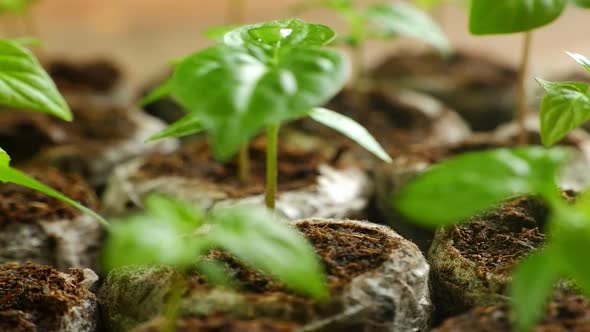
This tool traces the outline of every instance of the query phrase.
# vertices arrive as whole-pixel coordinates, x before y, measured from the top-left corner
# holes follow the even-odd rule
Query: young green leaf
[[[309,116],[314,120],[326,126],[336,130],[351,139],[370,152],[385,162],[392,162],[391,158],[382,147],[368,131],[354,120],[338,113],[324,108],[314,108],[309,112]]]
[[[160,132],[150,137],[147,141],[153,141],[165,138],[174,137],[182,137],[198,133],[204,130],[201,124],[198,114],[191,112],[186,115],[177,121],[170,125]]]
[[[553,21],[560,16],[567,3],[566,0],[472,0],[469,21],[469,29],[472,34],[478,35],[511,33],[528,31],[545,25]]]
[[[20,45],[20,43],[10,40],[0,39],[0,104],[9,107],[45,112],[67,121],[72,120],[72,115],[65,101],[58,91],[53,82],[30,51]]]
[[[257,269],[284,282],[286,286],[303,293],[319,298],[327,296],[327,289],[322,267],[313,249],[301,234],[271,212],[261,207],[253,206],[215,210],[212,216],[212,222],[218,226],[212,230],[210,237],[212,241],[242,261]]]
[[[172,80],[168,79],[155,88],[146,95],[141,98],[138,103],[141,108],[150,104],[171,94],[171,81]]]
[[[570,155],[570,150],[563,148],[556,148],[549,150],[537,147],[510,149],[497,149],[488,151],[468,153],[445,161],[435,166],[406,185],[396,198],[395,204],[402,213],[416,222],[432,227],[455,224],[488,208],[513,195],[542,193],[556,190],[556,174],[561,165]]]
[[[589,59],[584,56],[580,54],[570,52],[566,52],[566,54],[576,61],[577,63],[581,65],[589,72],[590,72],[590,59]]]
[[[43,193],[49,196],[60,200],[72,206],[89,215],[104,225],[108,227],[109,223],[99,215],[77,202],[69,198],[29,176],[19,171],[8,166],[7,154],[3,150],[0,159],[0,181],[12,183],[20,185]]]
[[[224,39],[225,34],[238,28],[237,26],[233,25],[225,25],[223,26],[216,26],[208,29],[204,32],[204,36],[214,41],[221,43],[225,40]]]
[[[542,100],[540,107],[540,119],[541,135],[542,141],[545,146],[551,146],[558,142],[574,129],[578,127],[590,119],[590,94],[587,83],[575,82],[550,82],[538,79],[537,80],[547,93]]]
[[[516,317],[516,327],[518,331],[525,332],[529,331],[534,325],[543,315],[554,285],[561,276],[557,260],[559,256],[553,255],[549,247],[541,251],[530,255],[522,260],[518,265],[513,273],[511,288],[512,308]]]
[[[365,12],[366,17],[372,22],[380,26],[385,33],[395,36],[403,36],[415,38],[423,41],[435,47],[443,54],[448,55],[451,51],[450,44],[445,35],[436,23],[426,14],[420,10],[408,4],[398,3],[390,4],[378,4],[369,6]]]
[[[6,151],[1,148],[0,149],[0,168],[5,167],[9,167],[10,160],[11,160],[10,156],[6,153]]]

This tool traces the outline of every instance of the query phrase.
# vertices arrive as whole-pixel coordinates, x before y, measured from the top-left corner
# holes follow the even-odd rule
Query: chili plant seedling
[[[546,93],[541,102],[540,109],[540,123],[542,143],[547,146],[551,146],[558,142],[574,129],[580,126],[590,119],[590,93],[588,84],[581,82],[551,82],[540,79],[537,79],[538,83],[545,89]],[[567,54],[586,69],[590,74],[590,60],[582,55],[568,52]]]
[[[287,19],[240,27],[225,34],[223,45],[214,46],[188,56],[177,64],[171,78],[146,98],[152,100],[165,95],[170,95],[189,111],[186,116],[152,138],[178,137],[205,130],[208,134],[214,156],[218,159],[224,161],[230,158],[247,142],[265,128],[267,137],[266,189],[266,203],[269,208],[275,207],[277,167],[277,139],[281,123],[307,116],[346,135],[383,160],[390,161],[390,157],[370,134],[356,122],[335,112],[316,107],[325,103],[341,89],[345,82],[348,70],[346,59],[341,52],[323,47],[335,38],[335,32],[323,25],[307,23],[298,19]]]
[[[546,304],[554,285],[559,279],[568,277],[577,282],[586,295],[590,295],[590,268],[584,255],[590,248],[590,209],[587,204],[587,199],[571,206],[561,198],[556,181],[560,167],[571,156],[571,151],[565,148],[546,149],[539,147],[526,148],[500,149],[481,152],[467,153],[438,164],[409,183],[396,198],[395,204],[400,211],[414,221],[431,227],[448,226],[467,220],[467,218],[483,211],[514,195],[537,195],[545,201],[550,211],[549,221],[545,227],[547,241],[544,247],[524,258],[515,269],[511,288],[512,306],[516,316],[516,326],[519,331],[527,331],[542,317]]]
[[[524,32],[519,69],[519,75],[517,83],[517,98],[516,117],[519,128],[518,144],[527,144],[527,137],[525,125],[527,114],[527,101],[525,83],[526,72],[528,67],[532,35],[533,30],[551,23],[561,15],[567,4],[567,0],[512,0],[508,1],[486,0],[473,0],[471,6],[469,20],[469,29],[471,33],[477,35],[500,34]],[[590,7],[590,2],[586,0],[569,0],[574,4],[584,7]]]
[[[65,101],[48,75],[31,52],[22,46],[20,41],[14,40],[0,39],[0,105],[17,109],[27,109],[47,113],[67,121],[71,121],[72,115]],[[0,148],[0,181],[13,183],[42,192],[47,195],[63,201],[90,215],[103,224],[107,225],[106,221],[94,212],[34,179],[9,166],[10,158],[6,152]]]
[[[352,85],[357,87],[365,77],[364,59],[364,52],[366,41],[373,39],[392,39],[399,36],[415,38],[423,41],[435,47],[444,55],[448,55],[452,51],[449,43],[443,32],[429,16],[420,10],[408,4],[386,2],[360,7],[352,0],[313,0],[302,3],[299,8],[304,9],[321,7],[332,11],[342,18],[348,25],[348,34],[342,38],[343,42],[351,48],[353,57],[353,72]]]
[[[107,270],[128,265],[151,265],[164,264],[186,269],[195,268],[209,278],[210,282],[229,283],[223,268],[206,257],[212,249],[220,249],[232,255],[249,266],[279,280],[291,289],[316,298],[322,298],[328,295],[322,267],[313,249],[302,234],[268,210],[260,206],[217,208],[207,214],[184,203],[164,196],[152,195],[145,200],[145,212],[140,213],[112,223],[110,234],[103,252],[103,261]]]

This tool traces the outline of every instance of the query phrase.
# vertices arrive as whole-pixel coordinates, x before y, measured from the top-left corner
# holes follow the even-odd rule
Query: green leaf
[[[194,235],[195,230],[203,222],[199,213],[184,203],[173,199],[159,196],[154,196],[145,201],[146,212],[140,213],[115,221],[111,226],[102,257],[104,265],[107,270],[129,265],[139,265],[162,264],[185,267],[196,262],[196,258],[201,254],[205,254],[211,246],[205,238]]]
[[[563,148],[546,149],[538,147],[511,149],[500,149],[469,153],[450,159],[434,166],[429,170],[416,178],[402,189],[395,201],[397,208],[408,217],[417,222],[432,227],[459,223],[513,195],[551,192],[556,190],[555,178],[560,165],[571,155],[570,150]]]
[[[7,152],[1,148],[0,149],[0,168],[5,167],[9,167],[10,161],[11,159]]]
[[[387,153],[371,134],[363,127],[354,120],[336,112],[323,108],[314,108],[309,112],[309,116],[314,120],[331,128],[336,130],[351,139],[370,152],[382,160],[388,163],[392,161],[390,156]]]
[[[171,79],[168,79],[165,81],[145,96],[142,97],[138,103],[141,108],[150,104],[171,94]]]
[[[216,26],[208,29],[204,32],[204,36],[213,41],[221,43],[225,40],[224,39],[225,34],[236,29],[238,27],[234,25],[225,25],[223,26]]]
[[[147,140],[148,142],[171,137],[182,137],[194,134],[203,131],[203,128],[198,114],[190,112],[179,120],[170,125],[160,132],[152,136]]]
[[[567,0],[472,0],[469,21],[469,29],[472,34],[479,35],[512,33],[529,31],[548,24],[558,18],[566,6]]]
[[[525,332],[530,330],[543,316],[554,285],[561,278],[561,273],[557,265],[558,256],[553,255],[549,249],[544,249],[543,251],[534,253],[523,259],[518,265],[513,273],[511,286],[512,308],[516,317],[516,324],[517,330]]]
[[[436,23],[426,14],[420,10],[407,4],[399,3],[393,3],[391,4],[378,4],[370,6],[366,9],[365,14],[370,20],[378,25],[387,33],[396,36],[404,36],[418,39],[430,44],[436,48],[443,54],[448,54],[452,51],[450,45],[445,35]]]
[[[589,72],[590,72],[590,60],[584,56],[580,54],[570,52],[566,52],[566,54],[576,61],[577,63],[581,65]]]
[[[246,142],[270,124],[280,123],[306,115],[309,109],[324,104],[341,89],[345,82],[348,72],[344,56],[337,51],[314,48],[294,48],[281,53],[273,65],[261,60],[239,48],[216,46],[190,56],[177,66],[172,79],[171,88],[173,97],[200,120],[203,127],[209,132],[215,157],[222,160],[228,160]]]
[[[574,129],[580,126],[590,119],[590,95],[587,84],[578,82],[550,82],[538,79],[537,80],[540,84],[547,92],[541,101],[540,110],[540,119],[541,135],[542,141],[545,146],[551,146],[558,142]]]
[[[570,2],[574,3],[576,6],[584,8],[590,8],[590,0],[570,0]]]
[[[60,200],[76,208],[92,217],[103,224],[104,226],[108,227],[109,223],[103,218],[96,213],[77,202],[69,198],[29,176],[19,171],[8,166],[8,161],[10,160],[7,154],[2,150],[0,157],[0,181],[12,183],[20,185],[43,193],[49,196]]]
[[[322,267],[312,247],[301,234],[271,212],[262,207],[252,206],[238,208],[220,209],[213,212],[212,221],[218,226],[213,229],[210,235],[212,242],[219,246],[250,266],[276,278],[292,289],[317,298],[321,298],[327,296],[327,289]]]
[[[25,109],[48,113],[67,121],[72,120],[72,115],[65,101],[58,91],[52,80],[44,70],[31,52],[23,47],[17,42],[9,40],[0,39],[0,105],[16,108]]]

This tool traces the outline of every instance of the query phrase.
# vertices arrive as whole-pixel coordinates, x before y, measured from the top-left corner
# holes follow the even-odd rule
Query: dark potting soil
[[[534,332],[590,332],[590,307],[587,300],[580,296],[567,295],[551,301],[543,320],[534,327]],[[446,320],[435,332],[470,332],[474,331],[487,332],[506,332],[513,331],[511,322],[508,305],[500,305],[496,306],[475,308],[464,314]]]
[[[480,216],[473,217],[468,223],[456,226],[452,235],[454,246],[467,259],[493,273],[505,273],[523,256],[530,253],[543,245],[545,237],[542,228],[548,215],[548,208],[539,199],[532,197],[518,197],[503,203],[500,207]]]
[[[319,222],[311,221],[298,224],[298,228],[314,247],[325,269],[329,288],[334,293],[346,286],[354,277],[377,268],[383,264],[389,258],[392,251],[399,247],[400,242],[376,230],[361,228],[351,224],[326,224]],[[260,294],[272,292],[288,292],[284,286],[278,282],[268,279],[260,273],[248,268],[229,255],[219,251],[213,251],[210,256],[211,259],[223,262],[230,275],[244,291]]]
[[[30,223],[42,220],[48,221],[55,220],[70,219],[81,214],[80,211],[61,201],[34,190],[13,184],[6,183],[0,185],[0,225],[11,223]],[[54,169],[48,168],[43,170],[34,170],[27,173],[45,184],[62,193],[72,199],[94,210],[98,209],[98,200],[95,194],[89,186],[78,175],[69,175],[63,174]]]
[[[287,322],[275,321],[263,318],[254,320],[240,320],[220,315],[212,315],[202,319],[182,319],[177,321],[175,331],[180,332],[242,332],[246,331],[251,332],[296,332],[299,325],[292,322]],[[165,320],[159,320],[147,326],[134,329],[133,332],[161,332],[164,325]]]
[[[85,62],[74,62],[63,60],[51,61],[46,65],[47,71],[60,89],[70,90],[87,91],[107,92],[116,86],[122,77],[122,71],[113,63],[104,59],[97,59]]]
[[[213,159],[208,146],[203,139],[186,145],[177,152],[169,153],[155,153],[148,155],[140,170],[148,177],[161,176],[178,176],[203,179],[209,181],[232,197],[242,197],[255,194],[263,193],[265,189],[265,164],[266,160],[265,143],[264,138],[257,138],[251,144],[249,150],[250,154],[251,178],[248,183],[244,184],[237,179],[237,164],[236,159],[225,164]],[[278,151],[278,182],[280,191],[286,191],[299,189],[315,183],[318,175],[318,166],[323,163],[329,163],[331,158],[316,150],[308,151],[301,150],[294,147],[279,144]]]
[[[136,127],[129,116],[128,110],[119,107],[97,108],[88,104],[81,107],[73,104],[71,105],[75,121],[65,122],[48,115],[28,112],[3,110],[4,114],[0,118],[0,144],[9,154],[15,163],[31,160],[39,153],[47,149],[59,146],[71,146],[76,155],[83,157],[92,157],[109,146],[130,137],[134,131]]]
[[[0,265],[0,331],[57,331],[59,327],[59,319],[71,308],[82,302],[87,295],[87,291],[78,283],[84,281],[84,274],[79,270],[73,269],[71,272],[74,282],[68,283],[58,271],[50,267],[31,263],[23,264],[8,263]]]

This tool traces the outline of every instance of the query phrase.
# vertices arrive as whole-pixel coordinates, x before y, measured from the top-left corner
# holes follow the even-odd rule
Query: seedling
[[[152,138],[178,137],[203,131],[208,133],[214,157],[223,161],[228,160],[247,142],[265,128],[267,137],[266,188],[266,206],[274,209],[277,186],[277,143],[279,128],[282,123],[307,116],[346,135],[383,160],[390,161],[389,156],[369,133],[354,121],[335,112],[316,107],[325,103],[341,89],[347,77],[347,60],[340,52],[322,47],[335,39],[335,33],[327,26],[307,23],[298,19],[287,19],[240,27],[227,33],[224,37],[224,44],[211,47],[188,56],[177,64],[171,78],[146,98],[150,100],[166,95],[171,95],[188,111],[187,115]]]
[[[312,248],[305,238],[285,221],[261,206],[248,206],[224,208],[216,208],[207,213],[194,208],[189,204],[163,196],[153,195],[146,199],[144,212],[113,222],[103,255],[103,261],[107,270],[130,265],[155,265],[164,264],[186,269],[193,268],[206,275],[212,282],[225,283],[230,281],[223,277],[223,268],[205,258],[212,249],[219,249],[227,252],[253,268],[281,281],[293,290],[318,298],[328,295],[321,265]]]
[[[541,136],[543,144],[547,146],[551,146],[558,142],[574,129],[580,126],[590,119],[590,94],[587,83],[579,82],[551,82],[540,79],[537,79],[538,83],[545,89],[546,94],[542,100],[540,107],[540,118]],[[567,54],[586,69],[590,74],[590,60],[582,55],[568,52]]]
[[[362,7],[357,6],[356,2],[352,0],[315,0],[305,2],[298,8],[305,9],[321,7],[328,9],[342,18],[348,24],[348,34],[340,40],[351,48],[353,63],[352,87],[359,88],[366,76],[366,70],[364,66],[364,52],[366,42],[372,39],[380,39],[389,40],[401,36],[419,39],[435,47],[444,55],[450,54],[451,48],[447,39],[442,31],[430,17],[419,9],[408,4],[400,3],[383,2]]]
[[[17,109],[24,109],[47,113],[66,121],[71,121],[72,115],[65,101],[48,75],[31,52],[22,46],[22,42],[15,40],[0,39],[0,105]],[[103,224],[107,225],[106,221],[94,212],[34,179],[10,166],[10,156],[0,148],[0,181],[13,183],[39,191],[57,199],[61,200],[90,215]]]
[[[527,137],[525,123],[527,115],[527,98],[525,84],[525,79],[528,66],[532,35],[533,30],[551,23],[561,15],[567,4],[567,0],[516,0],[506,1],[486,0],[471,1],[471,7],[469,21],[469,29],[472,34],[479,35],[515,33],[524,32],[517,85],[517,97],[516,118],[519,128],[518,143],[522,145],[527,144]],[[589,7],[590,3],[586,0],[573,0],[572,3],[582,7]]]
[[[556,180],[560,166],[571,156],[571,151],[565,148],[544,149],[540,147],[527,148],[502,149],[464,154],[437,165],[408,184],[397,197],[395,203],[399,210],[415,222],[431,227],[448,226],[459,223],[474,215],[483,211],[514,195],[536,195],[544,200],[550,208],[550,217],[546,226],[547,240],[545,247],[525,258],[515,269],[511,290],[513,308],[516,314],[516,326],[519,331],[528,331],[542,316],[548,299],[556,282],[562,278],[571,278],[578,283],[586,295],[590,295],[590,268],[582,254],[590,249],[590,210],[587,204],[587,199],[581,198],[577,204],[568,205],[560,196]]]

